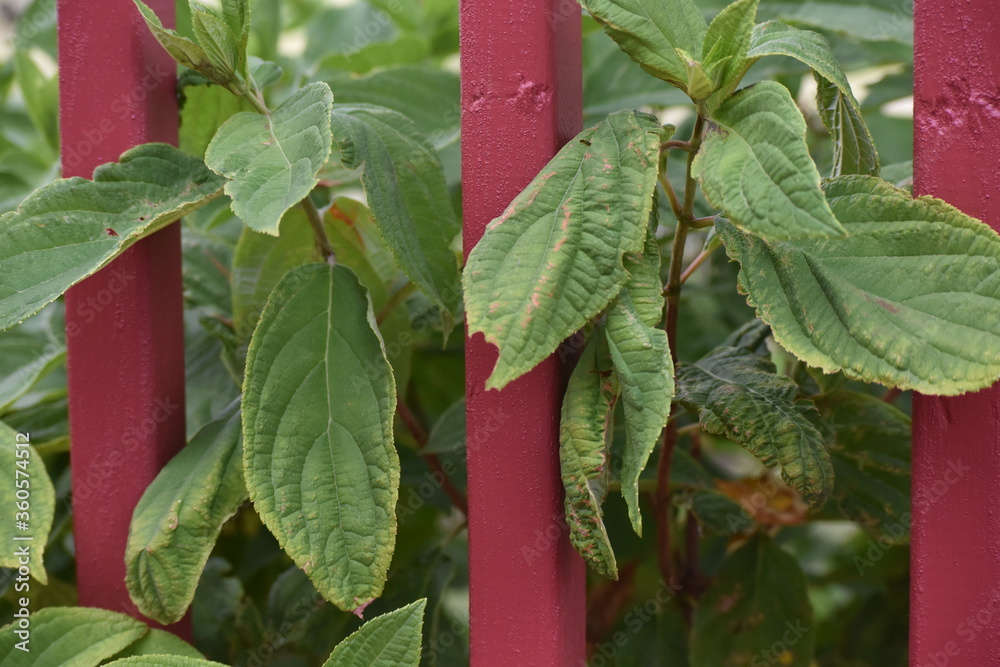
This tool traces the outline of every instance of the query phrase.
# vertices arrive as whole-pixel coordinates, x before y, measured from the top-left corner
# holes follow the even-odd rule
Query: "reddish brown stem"
[[[397,414],[418,445],[418,449],[432,471],[440,475],[442,490],[456,507],[466,516],[468,515],[468,502],[466,497],[454,484],[444,470],[440,460],[435,454],[422,451],[428,443],[428,434],[420,422],[412,412],[402,397],[397,397]]]

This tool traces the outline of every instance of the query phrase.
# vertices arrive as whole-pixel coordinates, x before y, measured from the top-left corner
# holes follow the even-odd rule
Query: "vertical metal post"
[[[71,289],[66,296],[73,498],[79,603],[138,615],[124,585],[124,550],[132,512],[140,496],[161,467],[185,444],[184,371],[180,230],[176,224],[135,245],[109,266]],[[178,118],[175,90],[176,66],[149,33],[132,0],[58,0],[61,150],[63,175],[90,177],[97,164],[116,160],[127,148],[150,141],[176,143]],[[149,4],[168,26],[174,21],[173,0],[153,0]]]
[[[914,399],[910,665],[992,665],[1000,655],[1000,633],[996,632],[1000,611],[1000,385],[974,394],[950,398],[918,396]],[[918,0],[915,7],[915,183],[917,194],[935,195],[1000,229],[1000,14],[995,0]],[[1000,317],[998,313],[983,312],[983,317]]]
[[[561,364],[554,357],[500,392],[483,390],[496,359],[496,350],[477,335],[467,341],[467,388],[471,631],[471,664],[475,667],[491,665],[582,665],[585,658],[585,570],[569,542],[564,522],[558,456],[558,419],[563,383]],[[461,0],[463,184],[465,254],[481,239],[485,227],[536,174],[560,147],[580,130],[582,98],[580,15],[576,0]]]

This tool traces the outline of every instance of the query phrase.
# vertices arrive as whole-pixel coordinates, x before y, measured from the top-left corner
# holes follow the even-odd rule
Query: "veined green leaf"
[[[306,572],[320,593],[343,609],[356,609],[381,594],[394,547],[400,466],[392,437],[396,397],[394,380],[375,324],[370,299],[354,274],[347,267],[312,264],[291,270],[274,289],[250,343],[243,400],[244,468],[249,494],[261,518],[296,564]]]
[[[787,22],[802,24],[868,41],[893,41],[912,46],[914,33],[912,16],[900,10],[906,6],[900,5],[890,10],[858,3],[829,2],[820,0],[800,0],[796,2],[767,2],[764,6],[769,17],[778,18]]]
[[[146,634],[148,629],[144,623],[123,614],[94,608],[80,607],[48,607],[31,613],[29,653],[24,653],[15,646],[20,640],[14,631],[18,621],[0,628],[0,664],[8,665],[25,664],[18,656],[29,656],[28,662],[33,667],[91,667],[115,655]]]
[[[685,364],[678,370],[678,400],[690,411],[698,416],[703,428],[710,433],[723,435],[744,447],[769,468],[780,464],[782,476],[789,485],[798,490],[813,509],[821,507],[833,490],[834,475],[824,433],[818,428],[819,413],[810,401],[796,401],[797,385],[788,377],[775,374],[775,367],[769,359],[755,354],[748,348],[720,347],[693,364]]]
[[[239,83],[235,77],[235,73],[220,67],[201,46],[190,40],[181,36],[174,30],[165,28],[154,12],[140,0],[134,0],[148,27],[157,40],[175,61],[186,67],[199,73],[210,81],[226,87],[236,94],[241,94]]]
[[[791,667],[809,667],[813,662],[813,648],[816,633],[806,579],[796,559],[775,545],[769,537],[759,533],[725,559],[720,571],[699,602],[694,618],[691,639],[691,664],[730,667],[750,665],[755,661],[764,662],[774,655],[774,662]],[[776,644],[785,647],[778,657],[773,652]]]
[[[206,150],[205,163],[216,173],[231,179],[225,186],[225,191],[233,200],[232,209],[249,227],[257,231],[277,235],[279,222],[284,212],[307,196],[318,181],[317,174],[329,156],[331,147],[330,120],[334,98],[327,84],[319,82],[305,86],[267,116],[251,112],[243,112],[235,115],[222,125]]]
[[[221,194],[223,181],[204,167],[201,161],[165,144],[145,144],[124,153],[118,163],[109,163],[96,168],[93,182],[80,178],[61,179],[42,187],[23,201],[17,210],[0,216],[0,329],[8,328],[40,310],[76,283],[102,268],[137,240],[156,231]]]
[[[618,392],[617,381],[613,374],[603,329],[595,329],[570,378],[562,404],[560,426],[560,450],[561,476],[565,491],[564,505],[571,543],[595,571],[611,579],[618,579],[616,561],[603,520],[602,504],[606,496],[610,469],[610,428]]]
[[[41,379],[57,368],[65,364],[66,356],[65,342],[48,340],[39,333],[32,331],[24,331],[21,326],[14,329],[0,333],[0,414],[6,412],[11,405],[27,392]]]
[[[453,315],[457,312],[461,298],[457,257],[452,249],[452,242],[461,230],[453,211],[441,165],[434,148],[410,120],[396,111],[369,105],[337,106],[333,114],[333,134],[341,150],[343,163],[350,168],[365,167],[362,180],[371,210],[380,232],[404,271],[433,301]]]
[[[226,21],[211,10],[197,2],[191,2],[191,24],[195,37],[213,65],[221,71],[233,73],[237,81],[244,82],[248,79],[245,46],[240,50],[237,35],[233,33]]]
[[[187,656],[159,654],[149,654],[118,659],[105,664],[109,667],[226,667],[223,663]]]
[[[0,502],[10,509],[10,519],[0,523],[0,539],[9,546],[0,556],[0,567],[18,568],[21,564],[17,551],[17,547],[27,547],[31,577],[43,584],[48,583],[43,557],[53,520],[55,509],[55,492],[44,462],[36,449],[30,445],[30,433],[22,435],[0,421],[0,464],[3,468],[1,473]],[[16,490],[25,488],[30,492],[29,507],[24,516],[16,513],[21,511],[16,502],[25,500],[16,496]],[[22,518],[27,529],[23,530],[18,527]],[[29,487],[23,487],[26,479]]]
[[[656,184],[661,130],[654,118],[628,110],[611,114],[605,122],[580,134],[560,151],[500,216],[489,224],[483,237],[470,254],[463,277],[470,333],[482,332],[488,341],[500,347],[500,356],[486,387],[500,388],[529,370],[555,350],[558,344],[607,307],[628,278],[622,256],[643,250]]]
[[[116,655],[111,662],[106,664],[115,664],[127,658],[154,656],[158,658],[185,658],[197,660],[204,660],[204,656],[190,644],[171,632],[154,628],[150,628],[144,636]],[[152,663],[162,667],[166,667],[172,663],[168,660]],[[133,664],[151,664],[141,661]]]
[[[592,17],[602,24],[607,32],[629,56],[651,74],[687,91],[687,75],[685,65],[674,49],[682,49],[698,61],[702,55],[702,46],[707,27],[701,12],[692,0],[580,0],[582,4]]]
[[[715,130],[709,130],[695,160],[693,173],[698,178],[709,201],[723,210],[732,223],[759,236],[774,239],[843,236],[845,232],[834,216],[824,197],[820,184],[820,178],[805,141],[806,125],[801,113],[786,88],[776,82],[761,82],[738,92],[723,103],[714,113]]]
[[[850,377],[933,394],[957,394],[990,386],[1000,375],[1000,320],[983,314],[1000,312],[1000,238],[991,228],[941,201],[928,197],[915,198],[875,177],[845,176],[826,182],[826,195],[835,214],[849,232],[848,238],[769,242],[744,234],[722,220],[716,223],[731,257],[741,262],[740,287],[761,318],[771,327],[776,341],[802,360],[829,373],[842,370]]]
[[[240,433],[240,414],[236,413],[228,419],[216,421],[204,427],[159,473],[144,493],[134,511],[125,552],[126,584],[131,598],[144,615],[165,624],[179,621],[191,604],[199,579],[224,523],[236,513],[247,497],[241,462]]]
[[[760,58],[769,55],[789,56],[802,62],[812,69],[817,80],[817,105],[823,122],[830,131],[834,146],[833,176],[852,174],[879,175],[879,161],[872,137],[863,118],[860,106],[851,89],[848,79],[838,63],[826,38],[813,31],[796,29],[779,21],[769,21],[754,28],[747,67]]]
[[[364,624],[361,628],[338,644],[323,667],[417,667],[420,661],[423,619],[427,599],[422,599],[394,611],[377,617]]]
[[[842,514],[893,543],[905,542],[909,539],[911,426],[909,417],[895,407],[871,395],[846,391],[842,391],[817,399],[817,405],[837,435],[831,450],[836,480],[833,496]]]
[[[725,7],[713,20],[705,34],[702,59],[711,76],[714,90],[719,90],[719,101],[724,100],[735,88],[744,71],[759,0],[739,0]]]
[[[644,246],[641,254],[627,253],[623,263],[630,276],[623,289],[628,292],[633,306],[641,321],[648,327],[654,327],[662,320],[664,307],[663,286],[660,276],[661,262],[660,251],[656,236],[656,230],[658,226],[658,210],[654,195],[654,204],[652,208]]]
[[[251,112],[252,108],[245,97],[234,95],[223,87],[212,85],[191,85],[183,88],[184,104],[180,111],[181,117],[179,131],[179,147],[184,151],[203,159],[209,144],[221,125],[231,117],[240,112]]]
[[[607,337],[610,354],[622,390],[626,437],[621,474],[621,489],[628,508],[629,518],[636,533],[641,536],[642,527],[638,495],[639,477],[669,418],[674,391],[674,370],[666,332],[646,325],[637,313],[628,290],[622,290],[607,313]]]

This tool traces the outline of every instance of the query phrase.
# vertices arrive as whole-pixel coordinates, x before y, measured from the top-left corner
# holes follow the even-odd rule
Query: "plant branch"
[[[672,249],[666,291],[666,330],[671,356],[676,367],[677,361],[676,340],[677,334],[678,312],[682,282],[683,257],[688,233],[691,227],[696,189],[696,183],[692,175],[693,162],[700,146],[705,124],[705,117],[699,112],[692,134],[686,169],[684,200],[681,206]],[[658,558],[661,577],[670,584],[676,583],[670,538],[671,508],[669,483],[672,455],[678,439],[678,428],[676,419],[670,419],[666,426],[657,471],[656,510],[658,533]]]
[[[331,265],[336,263],[336,253],[327,235],[323,224],[322,217],[312,200],[307,196],[299,202],[312,228],[315,242],[317,247],[320,251],[326,261]]]
[[[468,502],[463,493],[457,488],[444,470],[439,458],[435,454],[422,451],[428,445],[428,436],[426,431],[412,412],[401,395],[397,395],[397,413],[400,419],[417,443],[420,454],[426,461],[430,469],[434,472],[440,474],[442,490],[456,507],[466,516],[468,516]]]
[[[660,148],[661,152],[671,149],[676,149],[686,151],[690,151],[692,150],[690,142],[677,140],[669,140],[669,141],[662,143]]]
[[[402,303],[411,295],[418,290],[417,285],[411,282],[408,282],[393,294],[376,316],[376,323],[380,324],[390,315],[392,311]]]
[[[682,214],[682,209],[677,197],[675,190],[663,170],[658,173],[658,179],[666,194],[675,217],[679,220]]]
[[[704,249],[691,263],[683,272],[679,279],[681,285],[683,285],[690,277],[711,255],[721,245],[717,244],[710,244],[708,248]]]

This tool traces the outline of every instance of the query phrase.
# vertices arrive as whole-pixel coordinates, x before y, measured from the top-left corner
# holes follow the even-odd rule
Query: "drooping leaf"
[[[894,543],[904,542],[909,538],[910,516],[910,468],[911,432],[910,419],[895,407],[868,394],[840,391],[817,400],[817,405],[836,433],[836,438],[831,450],[836,480],[833,496],[840,510],[845,516]]]
[[[318,181],[317,174],[329,156],[331,147],[330,116],[333,104],[333,95],[326,83],[318,82],[305,86],[268,115],[246,112],[237,114],[224,123],[210,143],[205,154],[205,163],[216,173],[231,179],[225,186],[225,191],[233,200],[232,209],[249,227],[257,231],[277,235],[279,222],[284,212],[308,195]]]
[[[770,21],[755,26],[749,54],[749,64],[767,55],[789,56],[802,62],[813,70],[817,81],[817,104],[822,120],[831,133],[834,151],[832,176],[851,174],[879,175],[879,161],[873,140],[861,112],[861,107],[854,95],[848,80],[825,37],[813,31],[796,29],[779,21]]]
[[[648,327],[654,327],[662,320],[664,307],[663,286],[660,276],[661,262],[660,251],[656,236],[656,231],[658,224],[658,209],[654,200],[645,241],[641,254],[627,253],[624,259],[624,265],[629,274],[629,278],[623,289],[628,292],[633,306],[641,321]]]
[[[440,162],[433,147],[409,119],[398,112],[370,105],[337,106],[333,115],[333,134],[341,150],[343,163],[350,168],[365,167],[362,180],[371,210],[380,232],[408,277],[440,306],[452,314],[456,314],[461,297],[457,258],[451,247],[461,229],[452,209]]]
[[[243,50],[239,48],[238,39],[225,20],[203,5],[196,2],[191,4],[191,25],[198,43],[216,68],[227,73],[232,73],[237,81],[245,82],[247,78],[245,42]]]
[[[238,412],[230,418],[213,422],[202,429],[159,473],[144,493],[134,511],[125,552],[126,583],[131,599],[145,616],[166,624],[178,621],[191,605],[199,579],[224,523],[235,514],[247,497],[242,471],[240,441],[240,416]]]
[[[102,165],[95,170],[93,182],[80,178],[60,179],[41,188],[24,200],[17,210],[0,216],[0,330],[8,328],[37,312],[76,283],[100,269],[139,239],[156,231],[221,194],[223,181],[211,172],[197,159],[164,144],[145,144],[124,153],[119,162]]]
[[[604,525],[602,505],[606,496],[610,470],[610,427],[618,391],[617,382],[613,375],[603,330],[595,329],[570,378],[561,408],[560,429],[560,450],[561,476],[565,492],[564,505],[571,543],[595,571],[611,579],[618,579],[616,560]]]
[[[826,446],[826,436],[816,424],[819,415],[810,401],[796,401],[797,385],[789,377],[775,374],[775,367],[769,359],[755,354],[748,348],[720,347],[693,364],[685,364],[678,370],[678,399],[689,411],[698,416],[702,426],[708,433],[721,434],[746,448],[768,467],[780,465],[782,476],[789,485],[798,490],[812,507],[821,508],[832,491],[834,481],[832,465]]]
[[[564,147],[499,217],[490,223],[482,239],[470,254],[463,277],[470,334],[480,332],[500,349],[500,356],[486,387],[499,388],[526,372],[555,350],[557,345],[607,306],[628,278],[622,256],[643,250],[656,183],[661,129],[653,118],[629,110],[611,114],[604,123],[585,131]]]
[[[749,47],[759,0],[739,0],[729,5],[714,18],[705,35],[703,49],[703,60],[712,80],[713,90],[720,90],[720,96],[723,100],[736,86],[745,69],[745,63]]]
[[[629,518],[636,533],[641,536],[642,528],[638,494],[639,477],[669,418],[674,391],[674,371],[666,331],[646,325],[637,313],[628,290],[622,290],[607,313],[607,338],[610,355],[622,390],[626,437],[621,474],[621,489],[628,508]]]
[[[30,619],[30,640],[27,647],[31,652],[24,652],[15,646],[23,640],[16,635],[17,621],[0,628],[0,664],[8,665],[29,664],[33,667],[92,667],[115,655],[145,635],[149,629],[145,624],[124,614],[94,608],[80,607],[48,607],[32,612]]]
[[[0,463],[3,467],[1,472],[0,501],[8,508],[9,518],[0,523],[0,538],[7,547],[0,556],[0,567],[19,568],[23,554],[27,553],[29,570],[32,577],[43,584],[48,582],[43,556],[53,521],[56,501],[54,489],[43,460],[31,443],[31,433],[19,433],[0,421]]]
[[[696,60],[700,59],[702,46],[707,27],[701,12],[692,0],[580,0],[582,4],[592,17],[602,24],[607,32],[629,56],[651,74],[683,89],[687,89],[687,69],[675,49],[683,49]]]
[[[691,664],[722,667],[741,667],[755,663],[807,667],[812,664],[815,633],[812,607],[808,596],[806,579],[796,559],[775,545],[769,537],[759,533],[725,559],[720,571],[699,602],[695,612],[691,637]]]
[[[427,599],[422,599],[394,611],[372,619],[338,645],[325,663],[323,667],[415,667],[420,663],[423,617]]]
[[[237,95],[241,93],[240,86],[234,72],[221,66],[197,43],[180,35],[176,31],[164,27],[154,12],[140,0],[134,0],[147,26],[156,39],[175,61],[188,68],[197,72],[212,82],[226,87]]]
[[[717,127],[709,130],[695,160],[693,174],[698,178],[709,201],[723,210],[732,223],[757,235],[774,239],[843,236],[845,232],[834,216],[824,197],[820,184],[820,177],[805,142],[806,124],[801,113],[785,87],[775,82],[765,81],[741,90],[725,101],[712,115]]]
[[[913,200],[908,193],[872,176],[845,176],[826,182],[825,190],[832,209],[849,232],[848,238],[769,242],[744,234],[723,220],[716,223],[730,256],[740,262],[740,287],[781,346],[812,366],[831,374],[841,370],[850,377],[933,394],[953,395],[990,386],[1000,375],[1000,320],[983,315],[1000,311],[1000,236],[989,227],[941,201],[926,196]]]
[[[250,343],[243,400],[244,468],[249,493],[259,514],[285,551],[309,576],[320,593],[344,610],[362,606],[381,594],[394,546],[396,527],[395,507],[401,470],[392,435],[396,397],[394,380],[375,325],[370,299],[354,274],[347,267],[312,264],[293,269],[275,286]]]

